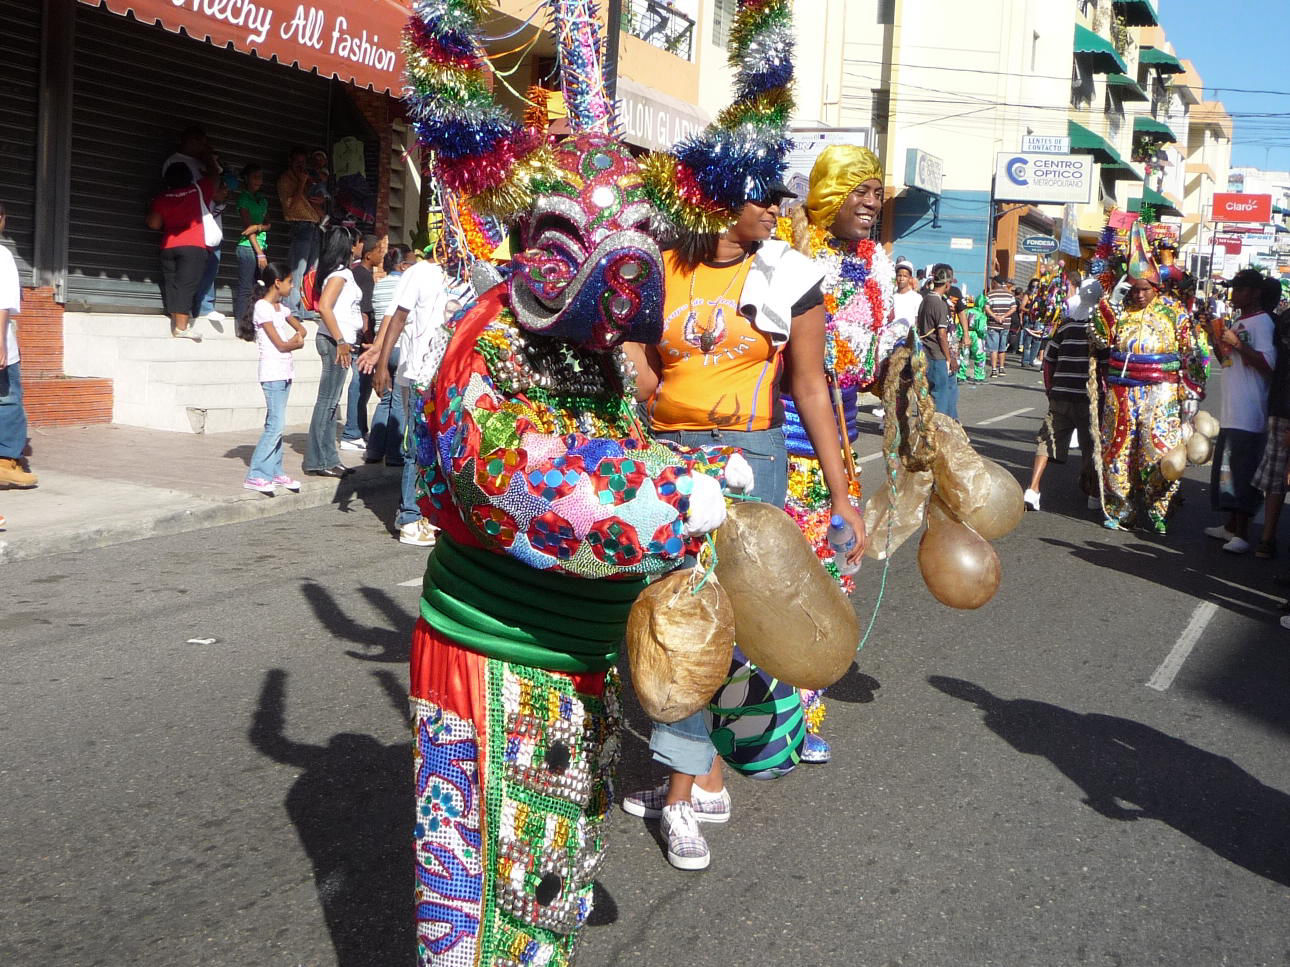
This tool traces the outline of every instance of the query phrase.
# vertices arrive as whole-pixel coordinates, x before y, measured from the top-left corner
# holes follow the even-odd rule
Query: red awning
[[[132,13],[136,19],[224,47],[231,47],[257,56],[397,95],[402,85],[401,36],[410,12],[404,0],[156,0],[80,0],[92,6],[104,6],[115,14]]]

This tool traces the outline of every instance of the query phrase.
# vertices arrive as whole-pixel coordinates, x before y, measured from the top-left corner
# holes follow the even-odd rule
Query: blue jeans
[[[763,431],[720,430],[659,432],[654,436],[688,447],[711,446],[732,446],[741,448],[754,473],[754,486],[749,495],[783,508],[787,490],[787,455],[783,430],[777,428]],[[712,767],[717,752],[709,737],[705,713],[701,711],[675,723],[654,723],[649,745],[655,761],[676,772],[694,776],[706,774]]]
[[[207,261],[205,270],[195,296],[192,313],[194,317],[204,316],[214,311],[216,279],[221,261],[221,251],[219,247],[207,249]]]
[[[415,422],[412,416],[412,408],[420,398],[414,387],[393,385],[393,392],[401,394],[400,408],[403,418],[404,431],[401,440],[401,450],[404,461],[401,482],[401,494],[400,505],[395,521],[397,528],[420,519],[422,515],[416,501],[416,485],[418,469],[414,439]]]
[[[286,300],[287,305],[294,315],[299,315],[302,308],[300,293],[305,274],[317,264],[320,252],[320,233],[316,223],[303,221],[289,221],[289,237],[287,267],[292,272],[292,288]]]
[[[322,369],[317,397],[311,419],[303,468],[306,472],[326,469],[337,466],[340,462],[337,446],[335,421],[337,405],[349,375],[349,370],[337,364],[337,343],[321,330],[316,336],[316,348],[322,360]]]
[[[1028,367],[1033,365],[1043,341],[1042,337],[1034,335],[1023,330],[1021,337],[1021,346],[1023,357],[1023,365]]]
[[[397,385],[393,379],[400,357],[397,346],[392,352],[389,360],[390,388],[382,397],[374,413],[367,438],[368,443],[364,461],[375,463],[384,460],[387,466],[402,466],[404,462],[401,449],[404,410],[403,395],[405,388]]]
[[[956,420],[959,418],[957,408],[959,392],[958,380],[949,371],[947,360],[927,358],[927,373],[929,388],[933,398],[936,410]]]
[[[245,318],[252,307],[252,297],[257,276],[257,259],[253,248],[249,245],[239,245],[236,249],[238,264],[238,281],[234,296],[234,316],[235,322]]]
[[[14,362],[0,369],[0,458],[13,459],[20,458],[28,440],[28,426],[23,401],[23,392],[19,362]]]
[[[283,475],[283,435],[287,402],[292,380],[277,380],[261,382],[266,401],[266,414],[264,430],[252,456],[248,473],[248,479],[256,477],[271,481],[278,476]]]
[[[371,394],[371,375],[361,373],[356,365],[351,367],[353,372],[348,385],[347,400],[346,421],[342,436],[343,440],[358,441],[366,438],[369,431],[367,404]],[[353,358],[357,359],[358,353],[354,352]]]

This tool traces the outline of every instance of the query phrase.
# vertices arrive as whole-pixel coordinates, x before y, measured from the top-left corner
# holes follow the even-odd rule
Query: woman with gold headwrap
[[[893,325],[894,268],[884,248],[870,237],[884,201],[883,170],[877,155],[861,146],[837,145],[824,149],[813,167],[806,204],[780,223],[780,234],[824,270],[824,297],[827,316],[825,368],[839,414],[835,446],[847,454],[857,434],[856,419],[858,393],[875,383],[883,363],[909,327]],[[834,508],[817,453],[802,428],[793,399],[784,397],[789,476],[786,508],[815,548],[821,560],[849,594],[854,588],[853,577],[838,574],[826,535]],[[828,762],[832,751],[818,732],[826,711],[821,692],[803,691],[801,695],[809,729],[801,761],[815,763]],[[850,496],[858,502],[861,495],[858,477],[852,475]],[[840,427],[845,425],[847,440],[842,441]]]

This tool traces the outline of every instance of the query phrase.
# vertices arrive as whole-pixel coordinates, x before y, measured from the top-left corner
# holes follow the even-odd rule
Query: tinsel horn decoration
[[[791,141],[788,137],[788,122],[793,109],[792,16],[789,0],[739,0],[737,14],[730,31],[729,62],[736,72],[735,99],[705,131],[678,144],[671,153],[653,153],[641,164],[650,196],[677,229],[711,234],[723,231],[734,221],[737,211],[746,201],[763,197],[770,185],[782,178]]]
[[[552,172],[554,165],[543,129],[522,128],[495,100],[485,77],[488,70],[480,40],[479,18],[493,7],[489,0],[414,0],[404,41],[405,75],[404,100],[422,146],[435,152],[435,174],[447,189],[469,199],[474,210],[509,221],[532,204],[532,182]]]
[[[598,5],[592,0],[549,0],[553,31],[556,36],[561,82],[572,129],[578,133],[594,133],[613,136],[616,128],[615,111],[608,98],[602,66],[602,48]]]

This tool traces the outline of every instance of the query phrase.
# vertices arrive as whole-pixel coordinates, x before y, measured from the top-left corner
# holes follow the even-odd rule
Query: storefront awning
[[[1118,163],[1102,164],[1101,171],[1104,176],[1113,181],[1125,180],[1144,181],[1144,175],[1128,163],[1120,162]]]
[[[1161,49],[1152,47],[1142,47],[1140,51],[1139,60],[1141,64],[1147,65],[1155,68],[1162,73],[1185,73],[1186,69],[1178,58]]]
[[[617,112],[624,140],[631,144],[651,150],[669,151],[679,141],[703,130],[709,122],[708,116],[699,108],[626,77],[619,77],[617,84]]]
[[[408,4],[399,0],[311,0],[307,5],[293,0],[79,0],[91,6],[102,6],[118,15],[132,14],[137,20],[222,47],[228,47],[269,60],[396,95],[402,86],[401,37],[409,16]]]
[[[1159,22],[1154,0],[1114,0],[1113,6],[1116,15],[1129,27],[1158,26]]]
[[[1076,23],[1074,41],[1074,54],[1086,57],[1093,71],[1103,73],[1127,73],[1127,65],[1109,41],[1083,26]]]
[[[1151,98],[1134,79],[1123,73],[1112,73],[1107,75],[1106,80],[1107,85],[1120,97],[1121,101],[1137,101],[1146,102]]]
[[[1129,200],[1128,207],[1129,212],[1139,212],[1143,205],[1150,206],[1158,216],[1162,215],[1169,216],[1181,216],[1182,212],[1164,195],[1144,185],[1142,197]]]
[[[1118,164],[1125,164],[1122,156],[1103,138],[1089,129],[1073,121],[1068,121],[1068,134],[1071,140],[1071,149],[1073,153],[1093,154],[1097,161],[1105,165]]]
[[[1134,136],[1145,135],[1162,138],[1166,141],[1176,143],[1178,139],[1170,127],[1162,122],[1148,116],[1139,116],[1134,118]]]

